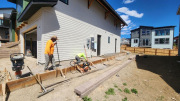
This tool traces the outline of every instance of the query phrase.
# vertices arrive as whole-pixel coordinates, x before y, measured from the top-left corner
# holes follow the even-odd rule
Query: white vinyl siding
[[[41,9],[39,10],[28,20],[28,24],[27,24],[21,29],[20,30],[20,41],[21,53],[24,53],[24,32],[25,32],[30,29],[35,28],[33,27],[37,26],[37,62],[42,63],[42,55],[44,55],[43,52],[44,54],[44,50],[41,48],[43,47],[42,40],[43,40],[42,35],[42,26],[41,28],[42,24],[41,19],[42,15],[41,17],[42,13],[42,10]]]

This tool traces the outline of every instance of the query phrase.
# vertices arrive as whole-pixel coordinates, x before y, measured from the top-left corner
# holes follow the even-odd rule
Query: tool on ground
[[[24,69],[24,60],[25,58],[23,53],[14,53],[10,55],[10,59],[12,63],[12,70],[15,71],[15,75],[17,79],[21,78],[22,72],[20,71]]]
[[[87,56],[86,49],[85,50],[85,46],[84,44],[85,55],[86,53],[87,62],[89,62]],[[91,65],[96,68],[92,62],[89,63],[93,64]]]
[[[43,90],[43,91],[39,96],[38,94],[38,98],[54,90],[54,88],[50,89],[51,90],[46,90],[44,86],[43,88],[43,86],[40,82],[32,72],[30,68],[27,66],[27,67],[30,71],[30,73],[34,76],[36,80],[42,88]]]
[[[60,62],[58,49],[57,44],[56,45],[57,51],[59,63],[59,67],[60,67]],[[62,68],[59,68],[62,75],[65,79],[66,78],[61,69]]]

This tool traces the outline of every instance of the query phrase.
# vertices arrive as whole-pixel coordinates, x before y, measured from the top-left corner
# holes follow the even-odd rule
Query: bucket
[[[26,52],[27,57],[28,56],[32,56],[32,53],[30,49],[27,49]]]

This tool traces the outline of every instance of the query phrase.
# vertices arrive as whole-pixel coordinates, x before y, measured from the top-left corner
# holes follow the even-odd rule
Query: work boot
[[[53,66],[53,70],[56,70],[56,66]]]

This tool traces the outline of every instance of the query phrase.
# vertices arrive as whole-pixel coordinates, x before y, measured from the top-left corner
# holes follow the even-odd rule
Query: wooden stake
[[[2,85],[3,97],[3,101],[6,101],[6,83],[3,83]]]
[[[57,74],[58,74],[56,69],[55,72],[55,76],[57,79]]]
[[[157,55],[157,49],[155,49],[155,55]]]
[[[67,68],[65,68],[65,76],[67,72]]]

